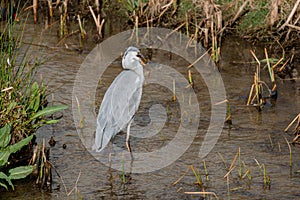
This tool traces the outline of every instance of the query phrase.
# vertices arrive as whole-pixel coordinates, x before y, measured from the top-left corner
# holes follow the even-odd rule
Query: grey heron
[[[105,94],[98,113],[95,140],[95,148],[97,152],[101,151],[105,148],[112,138],[127,126],[126,145],[129,152],[131,151],[129,140],[130,128],[134,116],[139,106],[142,94],[142,89],[144,80],[143,67],[145,61],[139,50],[135,47],[129,47],[125,52],[122,59],[122,66],[124,70],[117,76],[109,87]]]

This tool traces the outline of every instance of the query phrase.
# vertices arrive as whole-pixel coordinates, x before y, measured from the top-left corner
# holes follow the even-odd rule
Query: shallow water
[[[54,103],[61,103],[69,105],[69,109],[63,113],[63,117],[57,125],[41,128],[38,132],[39,139],[54,137],[57,142],[56,146],[51,148],[51,161],[55,167],[60,177],[53,170],[53,184],[51,192],[40,190],[32,184],[17,183],[15,191],[4,192],[0,195],[0,199],[66,199],[69,192],[76,186],[79,194],[85,199],[198,199],[202,196],[184,194],[185,191],[203,191],[195,184],[196,180],[191,169],[174,187],[173,183],[184,174],[188,167],[192,164],[200,172],[205,186],[205,191],[214,192],[221,199],[299,199],[300,174],[295,173],[300,167],[299,146],[292,146],[293,158],[293,169],[289,168],[289,151],[285,137],[290,141],[292,137],[283,131],[300,109],[300,80],[294,82],[282,80],[278,81],[279,96],[275,107],[265,107],[261,113],[252,107],[246,107],[245,102],[251,86],[256,65],[236,63],[252,60],[249,51],[252,47],[247,42],[233,38],[226,38],[222,50],[221,74],[226,90],[227,97],[230,101],[233,121],[232,127],[225,125],[217,143],[209,154],[204,158],[209,175],[206,181],[203,160],[198,157],[199,150],[210,121],[211,105],[207,88],[202,78],[194,70],[192,72],[201,115],[197,134],[192,143],[182,156],[171,164],[161,169],[146,173],[125,173],[126,183],[122,183],[122,172],[108,167],[97,160],[91,155],[78,136],[72,113],[72,96],[74,80],[81,64],[95,45],[90,39],[85,43],[82,52],[77,51],[78,38],[67,40],[68,49],[64,46],[55,47],[58,41],[55,30],[42,30],[41,26],[28,24],[25,34],[25,39],[29,41],[34,37],[34,43],[50,47],[48,48],[33,47],[34,55],[48,58],[47,62],[42,65],[38,73],[49,86],[54,95]],[[132,137],[131,145],[136,152],[150,152],[166,145],[174,138],[180,122],[180,111],[178,102],[172,102],[172,91],[155,84],[145,84],[141,105],[132,128],[133,132],[138,132],[137,125],[144,126],[150,122],[148,109],[154,104],[159,104],[167,108],[166,115],[162,114],[162,119],[168,118],[162,131],[154,137],[144,139]],[[105,71],[97,88],[95,110],[96,114],[105,91],[121,69],[120,59],[116,59]],[[167,63],[186,77],[186,71],[184,67],[188,65],[186,61],[175,55],[168,61],[168,52],[154,51],[152,61]],[[224,177],[239,148],[241,153],[240,160],[244,161],[252,176],[250,181],[245,178],[241,180],[238,176],[238,159],[229,178],[229,187]],[[271,181],[270,189],[263,189],[263,174],[255,160],[266,166],[267,175]],[[125,134],[119,134],[113,142],[123,149]],[[72,200],[77,198],[74,190],[69,196]],[[263,78],[268,79],[268,74],[264,71]],[[257,47],[257,53],[263,50]],[[63,149],[63,144],[67,145],[67,149]]]

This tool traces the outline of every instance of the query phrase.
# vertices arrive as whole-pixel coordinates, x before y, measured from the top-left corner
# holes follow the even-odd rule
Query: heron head
[[[146,61],[145,59],[140,52],[138,48],[134,47],[130,46],[132,47],[128,47],[124,54],[122,61],[123,68],[126,69],[131,69],[133,70],[137,68],[143,66],[141,65],[145,65]]]

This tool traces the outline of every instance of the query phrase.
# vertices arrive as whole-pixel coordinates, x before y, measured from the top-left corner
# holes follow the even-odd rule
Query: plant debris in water
[[[33,154],[34,134],[39,127],[49,124],[57,123],[59,120],[44,117],[67,108],[68,107],[63,105],[53,106],[49,106],[46,99],[48,94],[45,86],[42,81],[35,81],[35,74],[36,70],[39,65],[39,61],[34,62],[30,62],[31,58],[29,54],[29,48],[23,47],[21,41],[22,35],[15,32],[15,22],[9,19],[6,27],[1,34],[0,67],[0,136],[1,140],[0,149],[0,186],[8,189],[8,184],[14,189],[12,180],[24,178],[33,171],[33,165],[28,164]],[[25,53],[20,54],[21,48],[26,48]]]
[[[210,1],[202,0],[188,0],[184,1],[170,0],[138,0],[102,1],[98,0],[92,1],[77,1],[73,0],[63,1],[42,1],[34,0],[24,4],[25,9],[20,10],[20,16],[27,14],[31,10],[33,14],[33,21],[36,23],[44,21],[47,26],[51,27],[55,24],[58,24],[58,35],[61,39],[59,44],[63,43],[67,38],[73,35],[80,35],[80,48],[83,41],[89,33],[85,28],[85,21],[89,20],[95,23],[95,30],[98,34],[96,41],[101,41],[104,36],[103,34],[106,23],[113,13],[123,20],[128,25],[127,28],[142,27],[165,27],[183,32],[196,41],[201,43],[205,48],[210,48],[212,59],[217,63],[220,58],[220,51],[223,36],[228,33],[238,34],[249,39],[255,39],[261,41],[274,41],[278,40],[286,47],[291,47],[294,41],[298,41],[299,37],[297,33],[300,29],[299,17],[300,13],[297,9],[299,5],[299,1],[274,1],[260,0],[256,1],[246,0],[229,1],[225,0]],[[71,22],[78,23],[77,28],[72,30],[69,26]]]
[[[292,142],[292,143],[296,144],[300,144],[299,140],[300,136],[300,112],[291,122],[287,127],[285,130],[286,133],[293,125],[295,125],[293,130],[292,131],[292,132],[295,136]]]
[[[97,42],[101,41],[105,22],[112,10],[116,10],[126,16],[127,26],[131,28],[135,27],[156,26],[171,28],[182,32],[209,49],[212,58],[217,64],[221,57],[220,52],[223,36],[228,33],[237,33],[248,39],[256,39],[266,41],[279,41],[286,48],[290,48],[295,40],[299,40],[300,14],[298,9],[300,1],[271,1],[261,0],[255,1],[247,0],[243,1],[239,0],[235,1],[221,0],[214,1],[196,0],[179,1],[171,0],[143,0],[135,1],[131,0],[109,1],[76,1],[72,0],[58,1],[39,1],[35,0],[27,2],[25,9],[19,9],[21,16],[33,10],[33,21],[37,23],[43,20],[49,28],[55,23],[59,24],[58,29],[59,44],[63,44],[69,37],[79,34],[81,48],[82,41],[86,39],[89,32],[85,30],[85,19],[93,20],[97,34]],[[37,181],[47,185],[51,178],[49,171],[51,166],[45,152],[45,141],[40,149],[37,145],[33,152],[33,144],[31,140],[37,128],[44,125],[55,123],[58,120],[43,117],[66,108],[65,106],[48,107],[46,99],[46,86],[40,81],[34,81],[35,72],[40,62],[33,64],[29,62],[30,56],[26,54],[22,55],[21,63],[17,63],[18,50],[21,46],[20,37],[15,36],[13,27],[14,23],[10,23],[1,35],[0,98],[0,130],[2,141],[0,145],[0,172],[1,176],[0,185],[8,189],[7,185],[13,186],[11,180],[24,177],[33,170],[32,165],[36,166],[36,171],[39,175]],[[260,111],[267,101],[277,100],[277,87],[274,74],[282,78],[291,74],[294,68],[292,64],[298,54],[291,51],[291,55],[286,59],[285,55],[273,63],[266,53],[266,61],[271,80],[269,86],[261,79],[260,74],[262,60],[257,60],[258,64],[249,96],[248,105],[255,105]],[[235,167],[236,160],[238,160],[238,177],[251,181],[250,170],[240,158],[240,150],[235,157],[225,176],[228,187],[228,193],[230,193],[230,177]],[[190,168],[196,178],[197,185],[203,191],[196,191],[200,194],[216,196],[213,192],[204,191],[205,181],[201,180],[201,175],[192,165]],[[264,188],[270,187],[270,179],[266,172],[266,166],[257,162],[264,175]],[[292,123],[297,122],[294,131],[295,136],[294,143],[299,139],[299,114]],[[77,30],[72,30],[68,25],[72,20],[78,23]],[[228,101],[227,123],[231,123],[231,115],[230,106]],[[28,158],[24,159],[24,155],[31,155],[34,151],[34,158],[28,166]],[[10,1],[1,1],[1,5],[8,6]],[[23,176],[16,177],[14,173],[22,171]],[[205,166],[205,172],[207,181],[209,176]],[[7,153],[8,148],[12,148],[15,150]],[[190,85],[194,84],[190,74]],[[44,177],[40,174],[49,174]]]

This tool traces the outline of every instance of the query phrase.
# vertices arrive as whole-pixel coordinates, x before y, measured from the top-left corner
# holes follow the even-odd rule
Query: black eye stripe
[[[139,51],[133,51],[132,49],[132,52],[137,52],[137,57],[141,58],[142,57],[143,57],[140,53]],[[124,59],[130,51],[126,51],[123,56]]]
[[[128,52],[126,51],[124,55],[123,54],[123,58],[125,58]]]
[[[139,58],[143,58],[143,56],[141,55],[139,50],[135,48],[131,48],[133,49],[127,49],[127,51],[125,51],[122,57],[123,57],[124,60],[125,58],[129,52],[136,52],[136,56]]]

